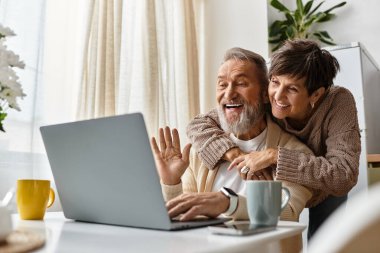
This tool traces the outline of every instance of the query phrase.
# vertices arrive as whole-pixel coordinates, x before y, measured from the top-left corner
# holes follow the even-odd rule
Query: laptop
[[[180,222],[171,220],[166,209],[159,178],[144,120],[141,112],[123,115],[40,127],[43,140],[65,217],[74,220],[97,223],[164,230],[176,230],[199,227],[222,223],[226,219],[205,219],[187,222]]]

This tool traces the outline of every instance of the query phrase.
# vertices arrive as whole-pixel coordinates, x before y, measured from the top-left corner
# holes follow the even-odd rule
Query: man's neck
[[[250,140],[256,137],[262,133],[266,127],[267,125],[266,119],[264,115],[261,120],[254,126],[248,131],[244,133],[235,135],[236,137],[237,138],[241,140]]]

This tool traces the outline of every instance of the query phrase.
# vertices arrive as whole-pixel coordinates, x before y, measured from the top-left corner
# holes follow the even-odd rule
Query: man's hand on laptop
[[[173,218],[181,214],[180,221],[187,221],[195,219],[199,215],[203,215],[209,217],[214,218],[218,216],[227,210],[229,206],[229,199],[225,195],[220,192],[208,192],[204,193],[191,193],[183,194],[167,202],[166,206],[170,217]]]
[[[180,144],[180,140],[179,135],[177,129],[172,129],[172,134],[169,127],[165,127],[165,129],[159,128],[159,139],[160,149],[158,146],[155,138],[153,136],[151,139],[151,143],[158,172],[163,183],[167,185],[174,185],[179,184],[181,180],[181,176],[183,175],[189,164],[189,156],[190,152],[191,144],[186,145],[181,154]]]

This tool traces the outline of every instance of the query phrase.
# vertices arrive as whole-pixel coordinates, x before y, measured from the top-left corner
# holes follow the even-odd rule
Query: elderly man
[[[248,219],[245,194],[246,180],[259,179],[257,175],[247,173],[250,169],[238,167],[240,174],[230,170],[228,162],[224,162],[212,169],[208,168],[198,159],[196,155],[190,154],[190,144],[186,145],[181,153],[179,136],[177,130],[167,128],[159,130],[159,148],[154,136],[151,141],[159,174],[161,179],[164,196],[167,201],[168,212],[172,218],[181,214],[181,221],[189,220],[198,215],[205,215],[211,217],[215,217],[221,214],[237,219]],[[223,63],[219,69],[216,88],[218,107],[218,115],[223,129],[244,152],[258,151],[255,161],[260,162],[260,157],[267,155],[271,148],[280,146],[310,152],[308,148],[291,135],[285,132],[265,114],[265,105],[268,101],[267,93],[268,81],[266,64],[264,59],[257,54],[240,48],[232,48],[226,52]],[[290,190],[291,197],[287,205],[281,214],[281,219],[286,220],[298,221],[299,215],[312,195],[311,191],[300,185],[284,181],[282,185]],[[261,175],[262,179],[270,179],[275,175],[269,167],[269,173]]]

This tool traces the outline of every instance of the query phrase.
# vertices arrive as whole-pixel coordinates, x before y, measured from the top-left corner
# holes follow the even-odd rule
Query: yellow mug
[[[18,211],[21,219],[28,220],[43,220],[46,209],[50,207],[54,203],[55,197],[55,193],[53,189],[51,189],[49,180],[22,179],[17,180],[17,188],[16,195]]]

